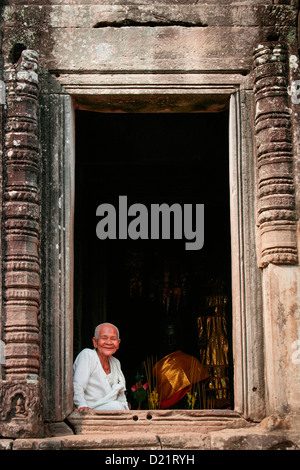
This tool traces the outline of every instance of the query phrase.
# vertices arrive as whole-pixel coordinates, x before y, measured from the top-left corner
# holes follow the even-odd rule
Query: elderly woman
[[[100,410],[129,410],[125,394],[126,389],[124,376],[121,370],[120,363],[113,355],[119,348],[120,341],[118,328],[110,323],[104,323],[97,326],[95,330],[95,335],[93,339],[94,350],[87,348],[81,351],[74,362],[73,371],[74,399],[75,411]]]

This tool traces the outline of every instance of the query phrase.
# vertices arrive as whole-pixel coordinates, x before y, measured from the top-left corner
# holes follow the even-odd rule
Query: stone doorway
[[[122,341],[118,356],[122,363],[132,408],[136,405],[130,391],[138,372],[145,374],[144,364],[150,359],[155,361],[176,350],[180,350],[199,359],[209,371],[210,377],[203,386],[201,398],[196,406],[200,408],[233,408],[233,372],[232,368],[231,259],[229,178],[229,115],[226,107],[220,112],[198,113],[106,113],[87,111],[76,111],[76,156],[74,292],[74,358],[83,347],[92,347],[91,339],[96,325],[103,321],[110,321],[120,328]],[[205,239],[203,248],[198,251],[185,251],[183,240],[112,240],[100,241],[96,236],[96,207],[103,202],[110,203],[117,208],[119,195],[128,195],[128,204],[139,202],[148,206],[153,203],[205,204]],[[187,405],[183,398],[175,407],[184,409]]]
[[[264,415],[263,354],[262,343],[260,278],[255,255],[254,168],[252,127],[248,118],[252,111],[252,95],[232,86],[226,85],[204,87],[193,84],[187,93],[187,85],[180,85],[175,93],[173,89],[165,89],[164,93],[142,92],[137,84],[125,95],[122,86],[109,94],[43,95],[41,109],[41,140],[43,144],[43,185],[44,191],[42,212],[45,216],[42,222],[43,234],[51,237],[52,244],[43,243],[43,311],[48,313],[43,316],[43,388],[49,391],[44,400],[45,415],[49,421],[58,421],[65,418],[73,409],[72,379],[72,366],[75,353],[86,345],[78,343],[78,324],[72,325],[77,317],[78,301],[74,306],[73,264],[79,261],[80,253],[74,246],[75,141],[75,115],[78,111],[95,111],[100,114],[154,114],[188,114],[212,113],[216,116],[226,111],[229,115],[229,179],[230,219],[231,230],[232,312],[232,355],[234,359],[234,373],[232,377],[234,392],[234,412],[246,418],[259,419]],[[90,194],[80,202],[91,208],[92,232],[96,242],[96,206],[102,202],[97,199],[93,205],[89,206]],[[95,133],[98,137],[95,155],[99,157],[104,144],[101,140],[101,130],[98,125]],[[92,320],[89,328],[86,321],[87,340],[89,344],[96,321]],[[89,145],[88,132],[82,132],[83,145]],[[155,77],[153,87],[158,87],[157,83],[163,77]],[[198,125],[194,133],[198,136],[201,129]],[[123,347],[126,339],[122,330]],[[87,213],[83,225],[89,219]],[[79,171],[76,164],[76,178]],[[51,217],[46,216],[51,209]],[[53,353],[56,358],[53,365]],[[112,141],[117,146],[115,137]]]

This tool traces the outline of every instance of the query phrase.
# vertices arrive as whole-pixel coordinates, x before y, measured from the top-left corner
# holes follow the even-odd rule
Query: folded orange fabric
[[[173,405],[183,398],[183,397],[193,385],[209,377],[208,371],[203,367],[198,359],[179,350],[172,353],[166,356],[156,363],[153,369],[153,375],[156,379],[157,386],[156,388],[158,395],[161,408],[166,408]]]
[[[160,409],[167,409],[179,402],[186,394],[189,391],[190,387],[188,387],[184,389],[179,391],[173,395],[169,398],[165,400],[161,401],[159,405]]]

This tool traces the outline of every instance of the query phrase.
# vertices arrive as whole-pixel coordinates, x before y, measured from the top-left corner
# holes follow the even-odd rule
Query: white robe
[[[114,409],[125,410],[129,409],[126,398],[125,393],[126,388],[124,375],[122,373],[119,360],[112,356],[109,358],[111,373],[106,374],[102,366],[97,353],[95,349],[90,349],[86,348],[79,353],[75,360],[73,369],[74,404],[76,408],[87,407],[97,410],[107,409],[108,410]]]

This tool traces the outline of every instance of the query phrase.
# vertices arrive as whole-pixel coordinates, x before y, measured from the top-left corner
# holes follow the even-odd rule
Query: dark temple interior
[[[150,358],[154,362],[177,350],[196,357],[208,370],[211,377],[205,381],[205,399],[198,403],[199,408],[232,408],[231,295],[231,257],[230,234],[228,122],[228,111],[213,113],[109,113],[76,111],[76,162],[74,278],[74,358],[85,347],[91,348],[95,326],[104,321],[115,324],[120,330],[121,344],[116,356],[120,360],[126,380],[129,399],[131,386],[136,382],[138,373],[145,376],[144,366]],[[112,204],[118,212],[118,197],[127,195],[129,205],[139,202],[149,208],[151,204],[204,204],[204,246],[199,250],[185,250],[185,240],[170,239],[148,240],[100,240],[96,235],[97,216],[96,209],[102,203]],[[182,400],[175,407],[186,407]],[[148,408],[146,401],[141,406]]]

